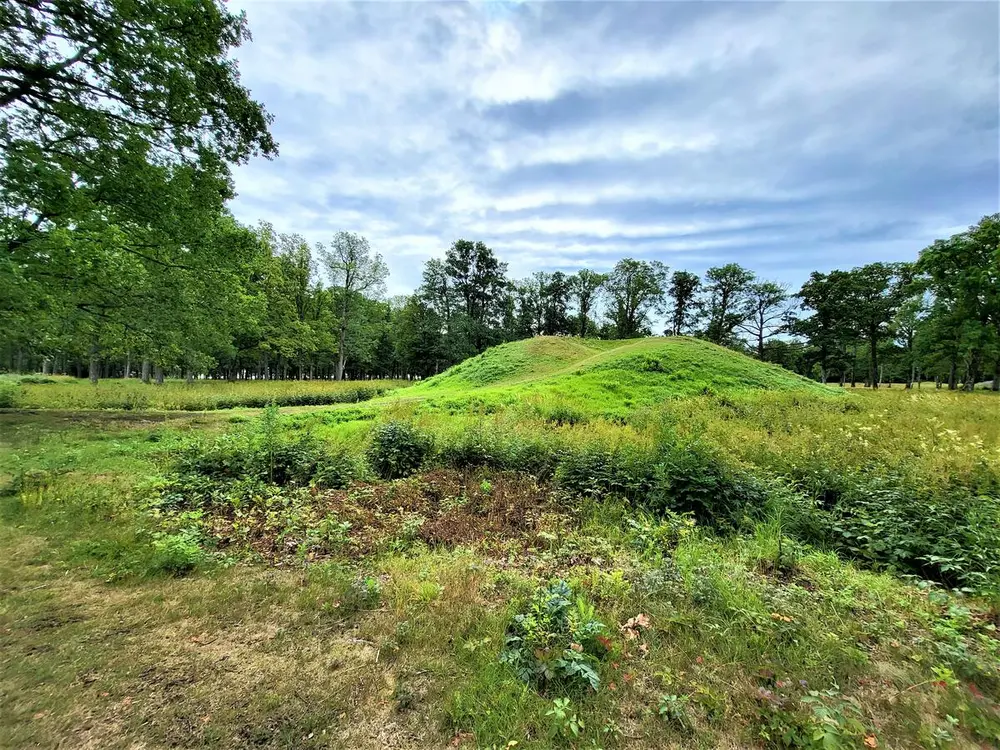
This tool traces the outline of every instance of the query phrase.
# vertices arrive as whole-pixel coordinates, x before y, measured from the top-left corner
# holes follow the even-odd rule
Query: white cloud
[[[236,170],[236,216],[321,240],[341,228],[364,232],[385,253],[393,271],[392,291],[404,292],[419,280],[420,263],[462,236],[488,240],[519,277],[524,269],[607,263],[628,254],[690,262],[694,271],[711,262],[734,260],[798,283],[808,268],[912,256],[946,227],[963,227],[998,207],[998,6],[985,4],[574,4],[290,3],[271,1],[234,4],[246,9],[255,40],[238,54],[244,81],[273,113],[282,156],[272,162],[255,162]]]

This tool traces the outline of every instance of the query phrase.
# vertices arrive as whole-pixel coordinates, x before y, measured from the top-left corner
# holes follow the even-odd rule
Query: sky
[[[274,116],[272,131],[281,146],[276,160],[257,159],[235,170],[237,218],[248,223],[271,222],[278,231],[299,233],[312,242],[328,241],[339,229],[360,232],[384,256],[390,268],[389,293],[409,293],[419,284],[422,264],[460,238],[485,241],[518,279],[540,270],[609,269],[622,257],[660,260],[674,270],[702,271],[732,261],[796,289],[812,270],[848,268],[874,261],[911,260],[931,241],[959,231],[1000,208],[1000,6],[997,2],[589,3],[341,3],[233,0],[229,7],[246,11],[254,39],[237,52],[243,82]]]

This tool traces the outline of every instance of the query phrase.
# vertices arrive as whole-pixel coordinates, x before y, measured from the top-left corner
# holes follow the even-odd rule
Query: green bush
[[[339,448],[332,451],[322,452],[316,460],[312,480],[317,486],[332,489],[346,489],[349,485],[360,473],[357,458],[344,448]]]
[[[841,496],[830,517],[830,529],[835,544],[842,551],[867,563],[982,592],[1000,591],[1000,497],[974,495],[966,488],[915,486],[903,479],[881,478],[876,480],[858,481]]]
[[[367,459],[374,472],[383,479],[394,479],[408,476],[420,468],[432,447],[431,440],[408,423],[396,421],[377,426],[374,430],[367,453]]]
[[[160,493],[158,506],[174,509],[225,504],[241,504],[245,499],[261,496],[265,488],[304,486],[314,482],[317,486],[344,489],[359,472],[357,460],[344,449],[331,452],[309,433],[297,430],[281,421],[276,407],[270,406],[256,422],[238,424],[233,430],[206,442],[201,441],[189,443],[174,454],[170,475]]]
[[[192,571],[206,556],[200,544],[200,536],[196,530],[183,530],[179,533],[171,534],[157,533],[152,543],[154,552],[151,559],[150,572],[160,572],[175,576],[182,576]]]
[[[436,458],[442,465],[460,469],[482,467],[523,472],[544,479],[551,478],[559,461],[559,453],[545,436],[520,434],[514,431],[495,430],[491,432],[477,425],[441,442],[438,448]]]
[[[598,446],[588,446],[578,449],[565,451],[560,458],[555,474],[556,483],[576,495],[598,497],[610,494],[620,496],[634,502],[642,503],[654,485],[655,475],[655,457],[644,452],[630,449],[611,449]]]
[[[501,662],[511,666],[519,678],[543,691],[553,685],[571,688],[589,687],[598,690],[600,679],[597,670],[599,659],[606,654],[606,649],[597,639],[605,630],[604,625],[596,619],[593,607],[582,597],[574,598],[569,585],[560,580],[536,591],[525,612],[515,616],[507,631],[505,647],[500,656]]]
[[[54,379],[49,377],[37,375],[26,375],[18,378],[19,382],[23,384],[32,384],[37,385],[54,384],[58,382]]]
[[[691,443],[670,447],[663,452],[656,471],[656,479],[646,501],[647,508],[655,512],[662,513],[669,511],[692,514],[699,523],[725,529],[735,529],[741,524],[745,514],[763,507],[767,500],[767,492],[763,483],[752,476],[728,466],[700,443]]]
[[[16,382],[5,379],[0,379],[0,408],[16,408],[18,395],[20,390]]]

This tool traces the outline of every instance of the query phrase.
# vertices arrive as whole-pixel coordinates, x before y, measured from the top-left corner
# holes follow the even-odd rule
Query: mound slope
[[[622,341],[581,340],[563,337],[538,337],[491,348],[408,390],[407,396],[457,396],[472,391],[479,397],[488,398],[490,394],[521,397],[553,395],[573,401],[598,401],[612,407],[616,401],[627,408],[670,398],[708,392],[718,393],[745,390],[798,391],[829,394],[836,391],[774,365],[763,363],[742,354],[701,340],[684,337],[661,337]]]

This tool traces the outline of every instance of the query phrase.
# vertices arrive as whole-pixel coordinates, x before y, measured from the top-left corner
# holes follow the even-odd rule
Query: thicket
[[[662,517],[685,516],[721,535],[747,531],[759,522],[777,519],[781,535],[796,542],[834,550],[865,565],[994,596],[1000,594],[1000,500],[995,477],[969,485],[969,478],[953,477],[930,485],[904,475],[840,471],[803,471],[800,477],[776,475],[758,467],[749,467],[702,440],[679,436],[668,429],[648,445],[577,443],[556,434],[490,430],[478,425],[449,434],[437,434],[404,420],[375,425],[362,445],[333,447],[297,422],[280,417],[272,406],[257,423],[247,423],[208,441],[197,441],[174,453],[171,478],[162,492],[161,504],[177,509],[239,504],[268,496],[261,487],[342,488],[359,479],[398,479],[435,466],[466,469],[483,467],[531,474],[564,492],[567,499],[624,500],[635,509]]]

